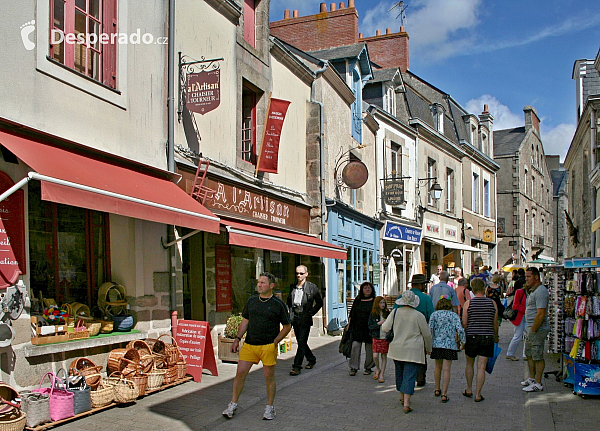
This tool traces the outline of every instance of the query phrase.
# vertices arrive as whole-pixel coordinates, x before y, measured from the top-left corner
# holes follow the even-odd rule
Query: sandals
[[[370,375],[372,372],[372,370],[370,369],[365,369],[363,373],[363,375]]]
[[[473,393],[471,392],[472,393],[468,393],[466,390],[461,394],[466,397],[471,398],[473,397]]]
[[[305,367],[305,369],[313,369],[315,365],[315,363],[308,363]]]
[[[301,374],[301,370],[293,368],[290,372],[289,374],[292,376],[297,376]]]
[[[404,406],[404,409],[403,407],[404,414],[407,414],[413,411],[413,409],[412,408],[408,406]]]
[[[442,396],[441,394],[441,402],[443,403],[447,403],[449,401],[449,397],[448,396],[443,394]]]
[[[481,395],[479,399],[475,398],[474,401],[477,402],[481,402],[485,400],[486,399],[482,396]]]
[[[355,376],[357,372],[357,369],[351,369],[349,373],[350,376]]]
[[[439,397],[441,394],[441,390],[437,389],[434,392],[434,396],[437,397]]]
[[[385,383],[385,380],[382,376],[378,381],[378,383]]]
[[[380,379],[379,378],[379,372],[375,372],[373,375],[373,379],[376,380]]]

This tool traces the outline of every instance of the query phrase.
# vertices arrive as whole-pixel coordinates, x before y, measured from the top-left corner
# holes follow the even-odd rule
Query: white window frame
[[[472,175],[472,211],[475,213],[479,214],[479,189],[480,176],[477,172],[473,172]]]
[[[490,181],[484,178],[483,183],[483,215],[486,217],[490,217]]]

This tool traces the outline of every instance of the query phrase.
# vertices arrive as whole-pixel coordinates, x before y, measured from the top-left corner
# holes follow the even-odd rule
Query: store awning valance
[[[0,144],[9,150],[36,172],[29,172],[29,178],[40,180],[43,200],[167,224],[218,233],[220,228],[219,218],[187,194],[170,180],[130,169],[126,167],[50,145],[6,133],[0,131]]]
[[[425,236],[424,239],[431,242],[436,244],[441,245],[449,249],[469,251],[470,252],[480,252],[481,250],[477,248],[461,243],[434,238],[429,237]]]
[[[276,251],[304,255],[345,260],[347,257],[346,249],[329,243],[308,235],[290,232],[252,224],[235,221],[231,221],[222,219],[221,223],[225,225],[229,233],[229,244],[234,245],[255,248],[259,248]]]

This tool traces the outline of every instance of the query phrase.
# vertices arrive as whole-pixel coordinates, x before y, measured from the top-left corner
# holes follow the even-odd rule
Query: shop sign
[[[440,231],[440,227],[439,224],[429,223],[430,222],[426,223],[426,232],[430,234],[434,234],[438,236],[439,236]]]
[[[20,275],[26,273],[25,248],[24,211],[24,190],[18,190],[0,203],[0,288],[10,287],[16,283]],[[8,189],[15,184],[8,175],[0,171],[0,194]]]
[[[517,241],[516,241],[512,240],[514,241],[509,241],[508,245],[511,246],[515,246],[517,245]]]
[[[178,346],[187,364],[187,373],[193,376],[195,382],[201,382],[203,369],[205,368],[212,372],[212,376],[218,376],[218,372],[210,332],[209,323],[205,321],[183,320],[177,320],[175,336]]]
[[[372,283],[375,285],[380,284],[380,263],[373,263],[372,267],[373,273]]]
[[[264,128],[262,144],[256,167],[256,172],[263,172],[278,173],[278,156],[280,139],[284,121],[290,102],[283,100],[271,98],[269,104],[266,124]]]
[[[202,71],[198,73],[188,73],[186,80],[186,107],[189,111],[199,113],[203,115],[217,108],[220,104],[220,69],[208,71]]]
[[[406,226],[396,223],[390,221],[386,221],[383,238],[385,240],[390,240],[420,245],[422,237],[422,229]]]
[[[232,300],[232,284],[231,261],[231,250],[229,246],[223,245],[215,245],[216,265],[216,312],[223,312],[230,311],[233,309]]]
[[[457,235],[457,231],[455,228],[451,227],[445,227],[445,236],[451,238],[455,239]]]
[[[249,221],[281,228],[291,229],[305,233],[309,232],[309,209],[301,207],[294,203],[273,198],[263,193],[252,191],[241,186],[233,185],[206,177],[204,185],[215,191],[213,198],[205,200],[205,206],[219,215],[232,216],[237,219],[244,219]],[[193,179],[188,181],[190,190],[193,183]]]
[[[384,181],[384,192],[383,190],[384,199],[386,204],[392,206],[398,206],[404,204],[404,181],[397,179],[388,179]]]

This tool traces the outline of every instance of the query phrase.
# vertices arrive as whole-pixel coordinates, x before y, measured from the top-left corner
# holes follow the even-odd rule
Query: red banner
[[[24,216],[24,190],[18,190],[9,197],[0,203],[0,288],[5,288],[13,285],[17,282],[19,275],[25,274],[26,263],[25,258],[25,239]],[[8,175],[0,171],[0,193],[2,193],[15,184]]]
[[[231,250],[229,246],[221,245],[215,245],[216,265],[216,311],[219,312],[231,311],[233,309],[232,300],[232,286],[231,263]]]
[[[265,127],[263,137],[262,147],[257,166],[257,171],[274,173],[278,173],[278,155],[281,132],[285,118],[286,113],[290,102],[283,100],[271,98]]]
[[[186,106],[189,111],[199,113],[203,115],[217,108],[220,104],[220,70],[203,71],[198,73],[188,73],[186,83]]]
[[[218,376],[218,373],[210,331],[208,322],[204,321],[182,320],[177,321],[175,337],[179,348],[187,364],[187,373],[193,376],[195,382],[200,382],[202,377],[202,372],[204,368],[210,370],[213,376]]]

